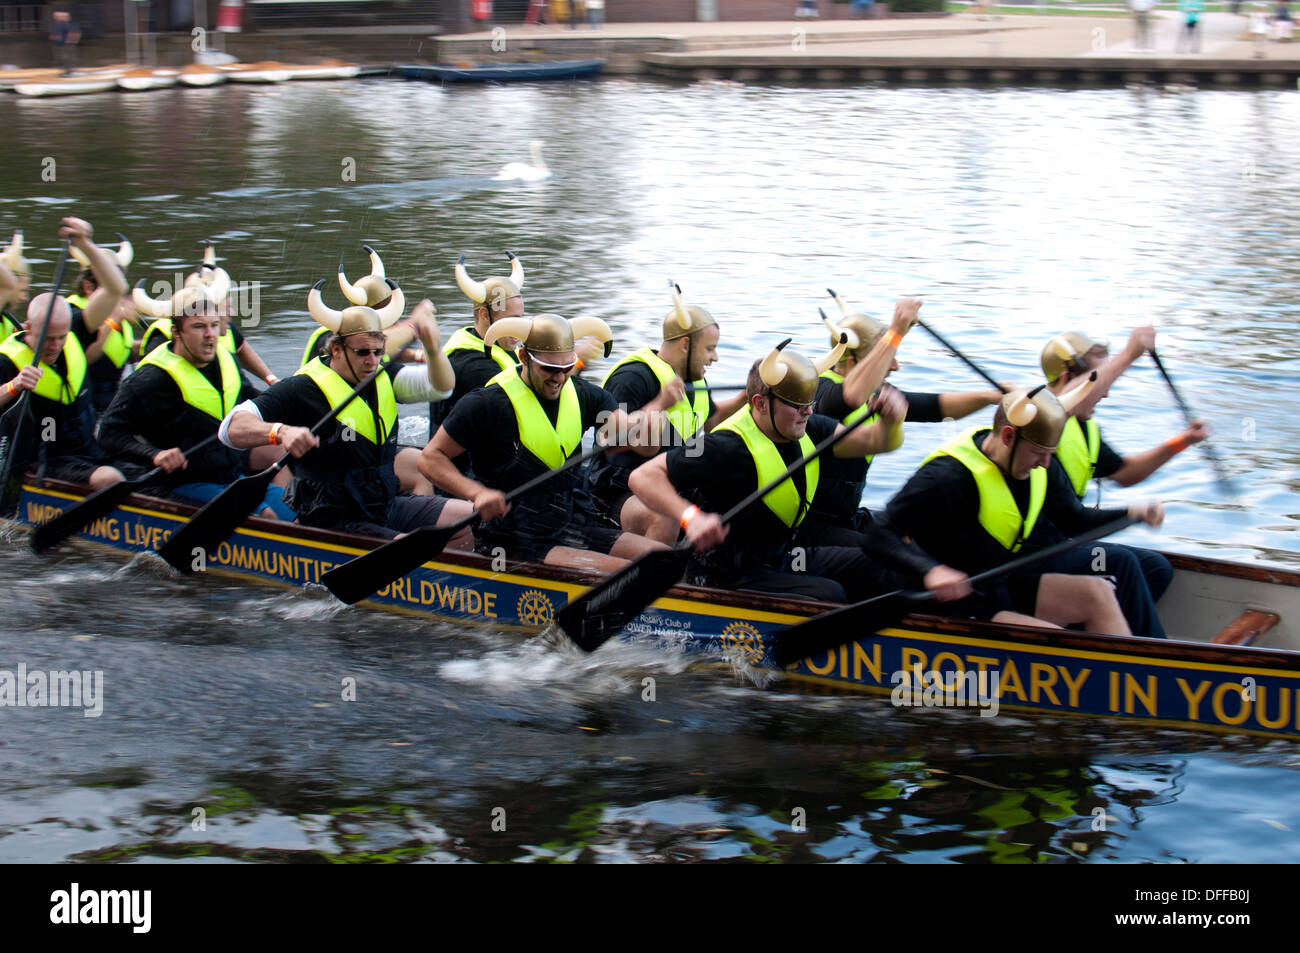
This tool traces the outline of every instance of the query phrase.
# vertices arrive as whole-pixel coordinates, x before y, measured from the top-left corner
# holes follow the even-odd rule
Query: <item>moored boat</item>
[[[178,81],[179,71],[175,69],[146,69],[141,69],[128,71],[117,79],[117,87],[130,91],[143,91],[170,87],[176,85]]]
[[[32,82],[17,83],[13,87],[14,91],[21,95],[32,97],[62,96],[95,93],[117,89],[117,76],[107,77],[61,77]]]
[[[602,59],[588,60],[556,61],[478,66],[473,64],[457,65],[399,65],[394,68],[398,75],[408,79],[448,83],[455,82],[500,82],[579,79],[597,77],[606,62]]]
[[[200,64],[192,64],[184,67],[180,70],[177,79],[181,84],[196,87],[203,87],[215,85],[226,82],[228,78],[227,74],[216,66]]]
[[[227,79],[234,82],[255,83],[278,83],[287,81],[291,75],[291,68],[285,64],[274,61],[263,61],[249,64],[242,63],[217,66],[218,71],[224,73]]]
[[[1300,572],[1171,554],[1176,578],[1159,606],[1167,629],[1178,638],[1155,640],[911,615],[877,633],[846,633],[846,644],[788,667],[786,675],[801,681],[892,695],[894,704],[1024,710],[1122,718],[1155,724],[1300,738]],[[588,572],[524,563],[495,568],[491,559],[448,550],[375,594],[366,603],[380,608],[507,628],[544,629],[566,602],[600,578]],[[830,608],[825,604],[755,593],[677,586],[630,624],[624,638],[653,640],[681,650],[736,657],[753,666],[768,667],[775,634],[785,626]],[[379,540],[252,518],[212,552],[206,571],[293,586],[317,585],[326,571],[384,543]],[[195,509],[175,502],[133,495],[117,510],[86,528],[83,537],[125,551],[155,551]],[[49,480],[44,488],[24,484],[18,519],[36,526],[83,499],[84,487]],[[960,688],[952,673],[967,679],[971,690],[959,697]],[[931,673],[951,683],[946,694]]]

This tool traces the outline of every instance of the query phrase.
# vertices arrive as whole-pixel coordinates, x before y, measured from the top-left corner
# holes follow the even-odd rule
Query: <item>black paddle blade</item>
[[[904,592],[891,592],[861,603],[850,605],[811,617],[778,633],[768,653],[779,667],[785,667],[814,655],[831,650],[862,635],[874,633],[883,628],[895,623],[917,604],[916,594]]]
[[[326,572],[321,578],[326,587],[342,602],[352,604],[368,597],[397,579],[402,577],[442,551],[453,536],[462,529],[464,524],[459,521],[442,527],[426,526],[353,559]]]
[[[272,467],[257,474],[237,480],[199,510],[188,522],[178,529],[158,551],[159,555],[174,568],[185,575],[191,574],[208,558],[210,551],[232,534],[237,526],[259,506],[278,468]],[[199,559],[201,549],[203,560]]]
[[[31,547],[37,553],[42,553],[57,545],[89,524],[113,511],[123,499],[137,487],[136,481],[121,481],[99,490],[87,497],[79,504],[36,528],[31,539]]]
[[[557,622],[571,640],[585,651],[592,651],[617,634],[647,607],[681,579],[689,560],[690,550],[673,549],[652,552],[620,569],[564,607],[558,615]]]

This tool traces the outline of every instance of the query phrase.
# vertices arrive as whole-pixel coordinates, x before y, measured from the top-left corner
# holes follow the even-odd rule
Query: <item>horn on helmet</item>
[[[759,369],[760,377],[766,386],[773,387],[777,385],[785,378],[788,368],[785,363],[779,360],[781,353],[787,345],[791,343],[792,338],[787,338],[776,346],[763,360]]]
[[[823,309],[819,308],[818,310],[825,325],[831,333],[833,340],[837,339],[847,344],[847,349],[856,351],[862,343],[855,331],[846,327],[842,328],[838,326],[828,318]]]
[[[317,322],[331,331],[337,333],[342,322],[342,312],[330,308],[325,304],[321,295],[321,290],[327,279],[321,279],[313,286],[308,296],[308,311]]]
[[[507,250],[506,254],[511,263],[511,268],[510,279],[517,289],[522,290],[524,283],[524,270],[521,261],[512,253]]]
[[[508,317],[499,319],[493,323],[484,336],[485,345],[490,347],[503,338],[515,338],[521,341],[525,341],[531,332],[532,324],[532,319],[524,317]]]
[[[812,361],[819,375],[833,367],[839,362],[848,347],[848,332],[841,332],[838,345],[819,360]]]
[[[612,351],[613,341],[612,332],[607,323],[596,317],[579,317],[568,320],[575,340],[585,336],[594,336],[601,341],[604,347],[604,355],[607,359]]]
[[[1058,398],[1059,403],[1067,414],[1072,414],[1074,410],[1088,395],[1094,386],[1098,376],[1095,370],[1083,382]]]

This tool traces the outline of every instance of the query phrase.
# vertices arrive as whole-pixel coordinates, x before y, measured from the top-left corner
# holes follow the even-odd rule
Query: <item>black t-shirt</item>
[[[502,367],[494,360],[486,350],[478,351],[465,348],[458,348],[447,355],[455,377],[455,384],[452,393],[447,399],[429,404],[429,439],[433,437],[439,426],[447,419],[451,412],[466,395],[482,388],[495,376],[502,371]],[[473,327],[465,329],[477,340],[482,340]]]
[[[818,388],[813,411],[842,421],[853,410],[847,404],[843,395],[843,384],[834,382],[827,378],[823,377],[818,379]],[[908,407],[905,422],[942,422],[943,418],[939,404],[939,394],[901,391],[908,403]]]
[[[99,458],[100,454],[93,438],[94,416],[88,373],[72,403],[68,404],[48,399],[33,393],[29,399],[28,411],[36,423],[33,427],[30,420],[23,430],[22,446],[15,457],[15,473],[22,466],[26,466],[36,455],[36,442],[45,429],[43,422],[48,418],[54,421],[54,440],[42,442],[48,459],[71,455]],[[78,314],[73,320],[70,331],[84,350],[94,342],[96,335],[88,331]],[[7,356],[0,354],[0,381],[11,381],[18,373],[18,369]],[[67,358],[61,351],[51,368],[67,381]],[[26,333],[20,330],[14,334],[26,341]],[[27,341],[29,348],[37,342]]]
[[[502,386],[480,387],[464,396],[441,426],[449,438],[468,452],[476,478],[484,485],[507,492],[542,470],[543,465],[523,447],[513,406]],[[619,406],[613,397],[601,388],[578,378],[570,378],[577,394],[583,433],[604,421],[601,412],[613,412]],[[560,400],[548,401],[539,398],[539,403],[553,426],[558,419]],[[580,452],[580,448],[564,447],[569,453]]]
[[[666,459],[668,478],[683,497],[693,500],[704,511],[722,515],[747,496],[760,489],[755,461],[740,435],[730,430],[715,430],[694,445],[672,449]],[[724,543],[699,559],[707,566],[741,569],[776,568],[786,547],[795,534],[760,499],[732,520],[730,532]],[[835,433],[838,422],[831,418],[815,414],[809,418],[806,433],[814,445]],[[797,441],[774,444],[786,466],[800,458],[802,449]],[[804,496],[806,487],[806,467],[793,473],[792,480],[801,500]],[[818,459],[823,462],[830,455],[829,450]]]
[[[630,413],[641,409],[659,396],[661,388],[658,379],[644,362],[634,361],[617,368],[604,383],[604,389],[612,395],[623,409]],[[632,452],[627,452],[595,458],[590,465],[590,475],[593,491],[608,498],[626,493],[629,473],[648,459]],[[685,441],[674,427],[671,432],[671,447],[683,446]],[[710,394],[708,398],[708,410],[705,421],[717,411],[717,407]],[[688,394],[687,402],[693,406],[693,395]],[[702,430],[704,421],[699,421]]]
[[[174,379],[162,367],[143,364],[124,380],[112,402],[102,416],[96,430],[98,444],[112,456],[131,463],[153,467],[153,459],[158,452],[174,447],[185,451],[217,432],[220,421],[188,405]],[[187,467],[174,476],[173,482],[230,482],[238,477],[239,453],[215,441],[195,454],[187,453]],[[222,393],[221,368],[217,359],[198,369],[218,393]]]
[[[1119,454],[1107,443],[1103,436],[1100,440],[1098,461],[1094,473],[1094,477],[1103,479],[1111,476],[1123,467],[1124,463],[1123,457]]]
[[[885,515],[886,522],[901,535],[908,536],[932,556],[950,566],[972,574],[1000,565],[1014,557],[978,523],[979,491],[974,477],[963,463],[945,454],[924,464],[889,502]],[[1024,554],[1122,517],[1126,510],[1085,508],[1075,495],[1059,462],[1053,458],[1048,470],[1048,483],[1043,510],[1019,553]],[[1030,481],[1004,477],[1022,516],[1028,508]],[[991,431],[982,429],[972,437],[977,449]]]

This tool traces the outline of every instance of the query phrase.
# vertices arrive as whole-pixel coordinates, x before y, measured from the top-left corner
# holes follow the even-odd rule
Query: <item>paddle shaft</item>
[[[963,362],[1002,393],[1009,392],[1005,387],[953,345],[924,321],[918,318],[917,323],[928,333],[932,336],[954,356]]]
[[[1156,350],[1152,348],[1150,352],[1152,359],[1183,414],[1187,424],[1190,428],[1194,422],[1194,416],[1163,364]],[[1201,450],[1205,453],[1216,473],[1216,477],[1222,486],[1232,495],[1236,496],[1235,489],[1223,463],[1211,445],[1203,441],[1200,445]]]
[[[91,494],[74,507],[36,528],[32,536],[31,545],[35,552],[41,553],[56,545],[96,519],[115,508],[118,503],[138,487],[145,484],[163,472],[163,467],[158,466],[139,477],[114,483]],[[192,454],[217,440],[219,434],[215,433],[189,448],[186,452]]]
[[[12,469],[14,455],[17,451],[25,414],[26,405],[31,391],[23,390],[14,400],[12,407],[8,408],[3,416],[7,417],[11,413],[17,414],[12,434],[0,438],[0,495],[7,490],[9,477]],[[41,361],[41,354],[48,332],[50,321],[64,277],[70,256],[70,243],[65,239],[57,264],[51,292],[51,297],[37,342],[32,354],[33,365],[39,368]]]
[[[834,648],[854,638],[877,634],[879,630],[907,613],[911,605],[935,599],[934,593],[900,589],[812,617],[778,632],[772,652],[777,664],[783,666]],[[969,577],[969,582],[974,585],[1012,573],[1087,543],[1121,531],[1137,521],[1128,514],[1104,525]],[[865,621],[861,617],[873,609],[877,610]]]

